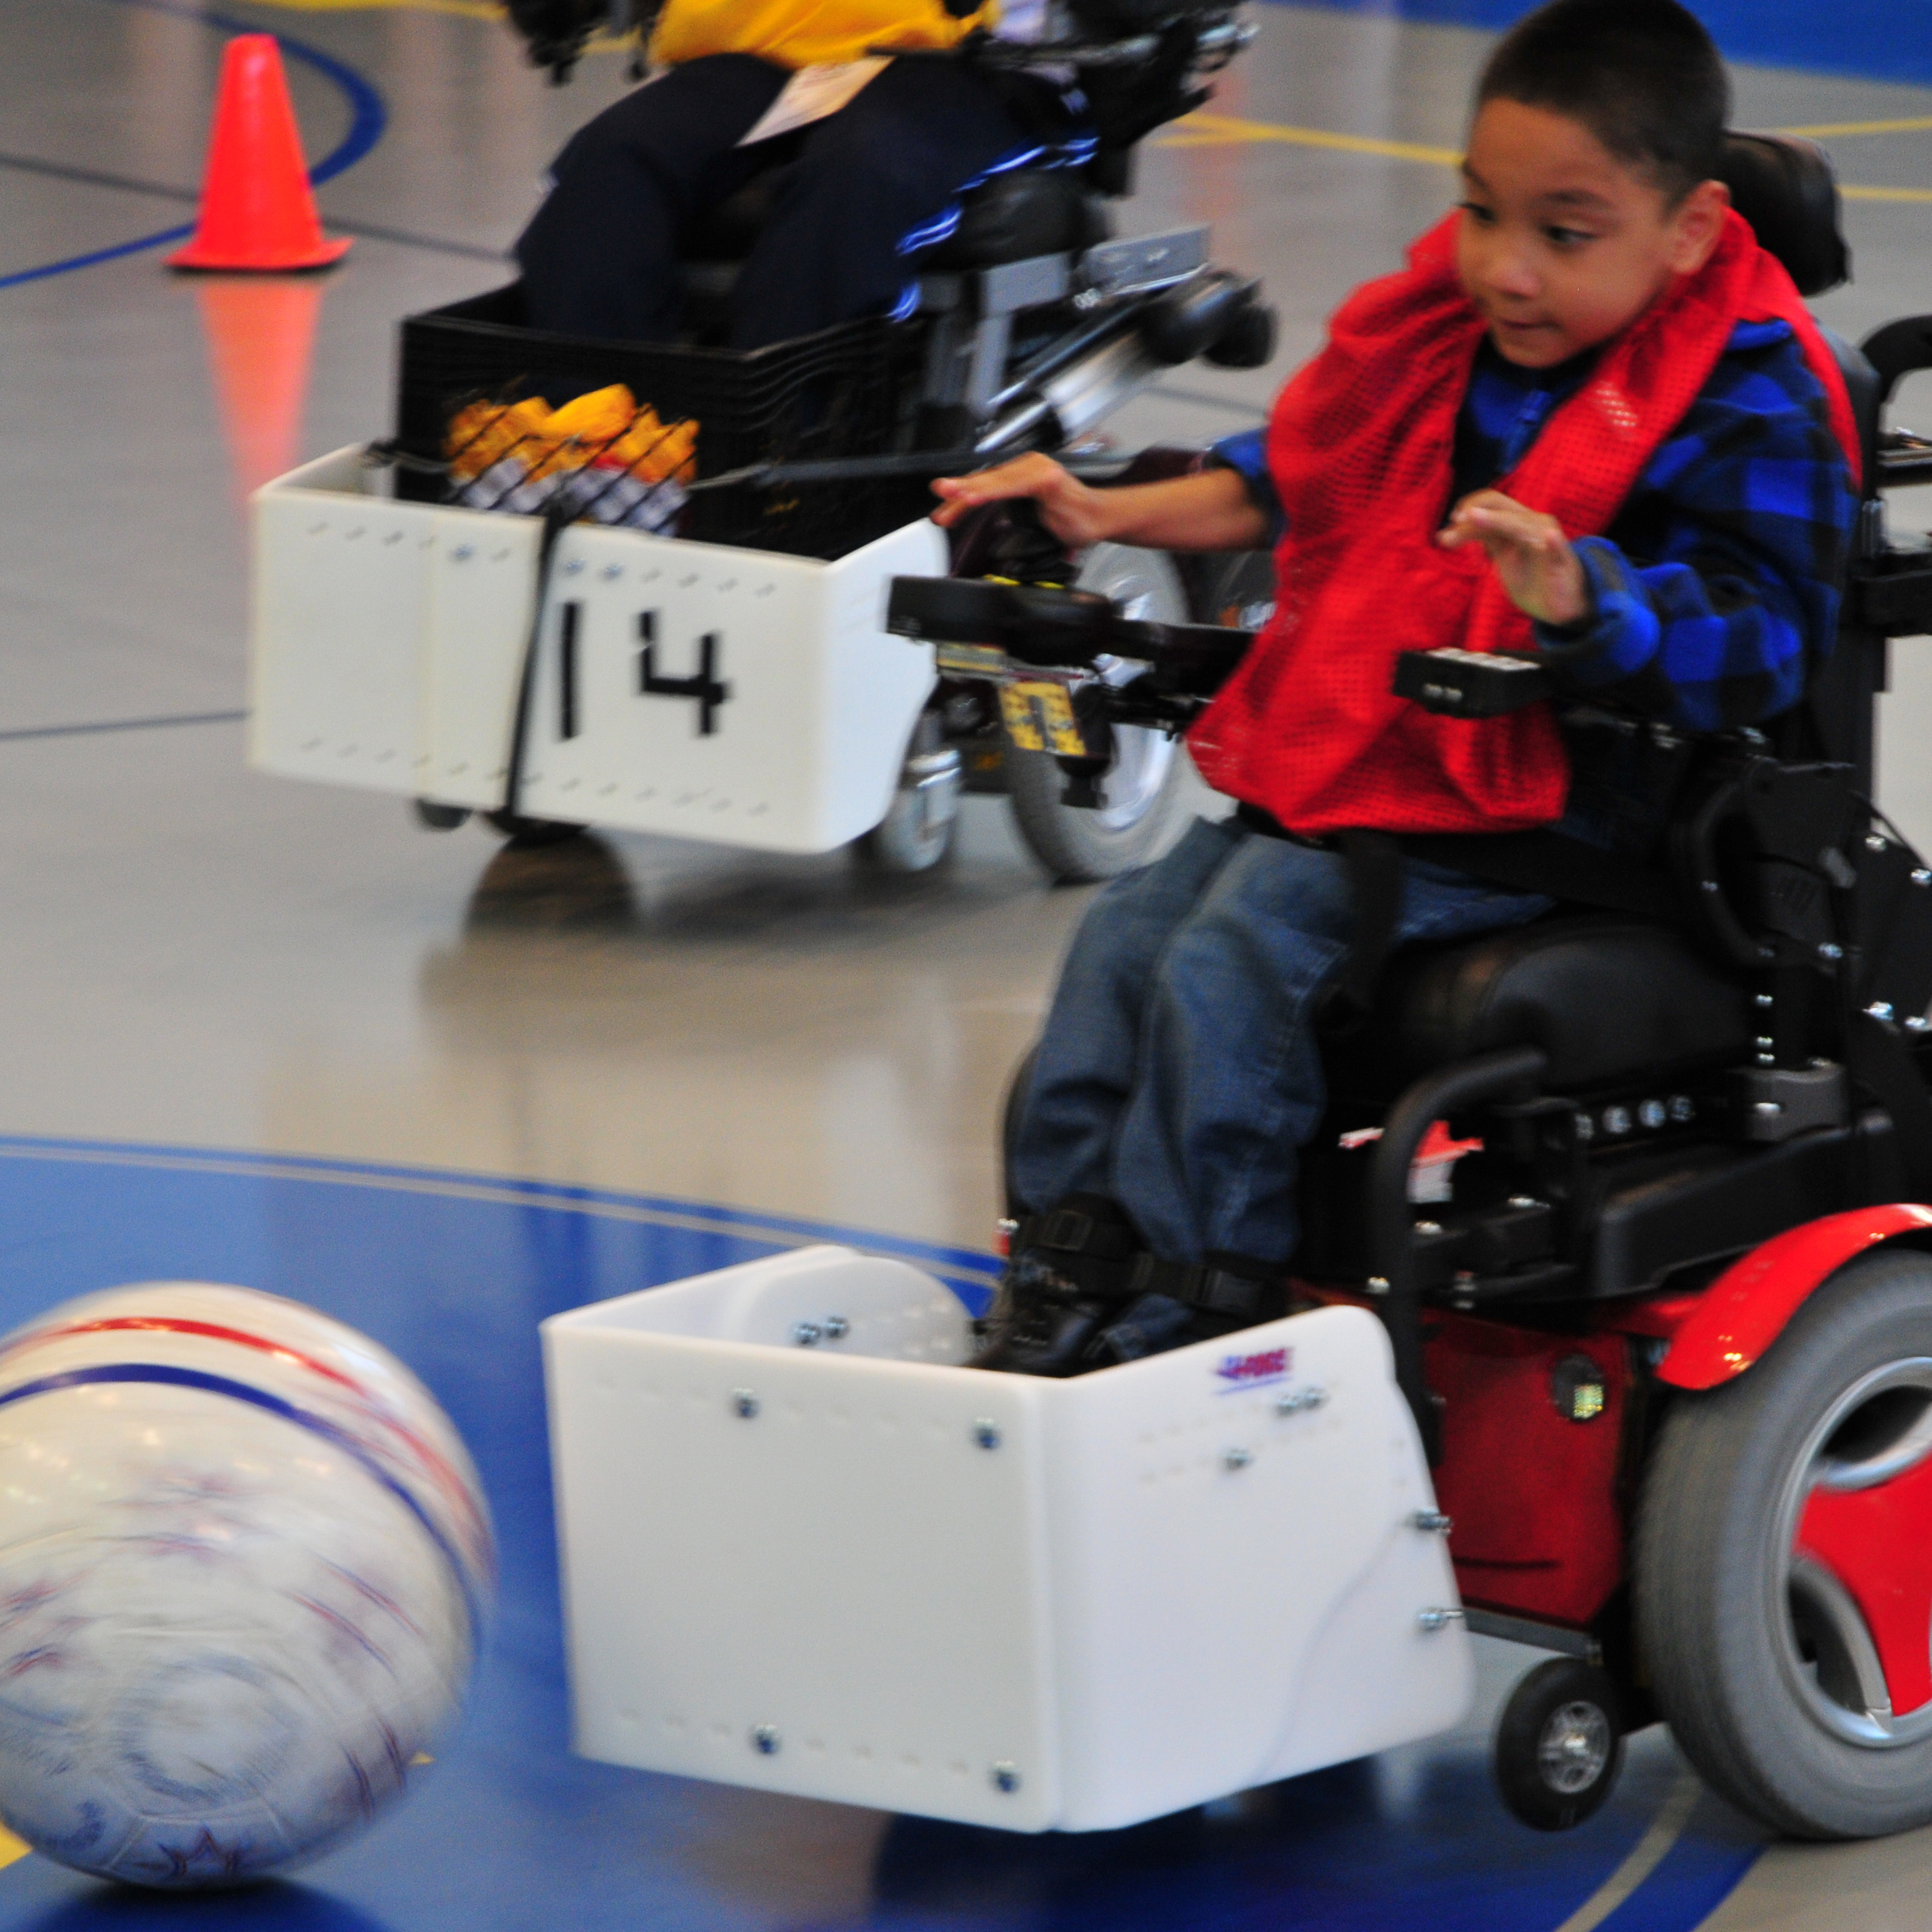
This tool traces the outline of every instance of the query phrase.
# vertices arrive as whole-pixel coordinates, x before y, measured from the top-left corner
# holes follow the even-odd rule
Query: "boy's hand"
[[[1588,586],[1580,562],[1556,518],[1531,510],[1498,491],[1485,490],[1473,494],[1456,506],[1437,541],[1450,550],[1480,542],[1514,603],[1533,620],[1558,628],[1574,625],[1588,616],[1591,604]]]
[[[1106,494],[1090,488],[1049,458],[1030,452],[1004,464],[964,478],[936,479],[932,488],[943,500],[932,518],[940,527],[950,527],[973,508],[1004,500],[1030,497],[1036,502],[1041,521],[1056,540],[1072,548],[1083,548],[1114,535]]]

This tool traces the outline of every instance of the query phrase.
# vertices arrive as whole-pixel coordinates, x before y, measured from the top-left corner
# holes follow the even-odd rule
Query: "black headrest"
[[[1735,206],[1754,230],[1761,244],[1786,268],[1802,296],[1814,298],[1850,280],[1852,258],[1840,225],[1840,206],[1837,182],[1828,158],[1815,143],[1800,138],[1732,131],[1726,135],[1719,176],[1730,188]]]

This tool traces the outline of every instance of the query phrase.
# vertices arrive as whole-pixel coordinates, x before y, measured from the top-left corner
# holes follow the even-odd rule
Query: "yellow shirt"
[[[791,68],[856,59],[874,47],[907,50],[941,49],[954,44],[976,28],[992,26],[998,0],[984,0],[976,12],[955,19],[940,0],[667,0],[652,40],[651,57],[656,64],[678,64],[711,54],[750,53]]]

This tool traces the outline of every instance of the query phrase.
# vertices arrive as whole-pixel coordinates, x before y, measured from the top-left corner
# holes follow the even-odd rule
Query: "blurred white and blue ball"
[[[79,1869],[149,1886],[188,1888],[243,1882],[329,1847],[398,1797],[464,1696],[494,1577],[493,1534],[463,1442],[432,1397],[396,1359],[356,1331],[299,1304],[241,1288],[164,1282],[115,1290],[70,1302],[0,1342],[0,1820],[40,1851]]]

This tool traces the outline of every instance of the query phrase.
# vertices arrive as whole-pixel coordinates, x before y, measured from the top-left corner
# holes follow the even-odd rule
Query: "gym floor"
[[[1514,1825],[1486,1786],[1486,1727],[1527,1653],[1483,1642],[1484,1700],[1456,1735],[1120,1834],[1033,1840],[614,1771],[568,1755],[536,1325],[550,1311],[818,1238],[847,1238],[919,1261],[976,1295],[995,1202],[993,1113],[1089,895],[1047,886],[992,800],[969,800],[957,857],[937,876],[881,880],[838,855],[801,861],[629,836],[516,851],[472,830],[433,836],[387,796],[268,780],[242,769],[247,490],[292,463],[385,428],[397,318],[495,285],[550,152],[625,85],[621,57],[594,52],[568,89],[548,88],[484,0],[1,0],[0,438],[12,479],[0,528],[0,1328],[84,1288],[160,1276],[232,1280],[302,1295],[376,1334],[425,1375],[477,1450],[505,1544],[504,1605],[469,1718],[397,1816],[286,1884],[184,1906],[112,1893],[19,1850],[0,1872],[0,1929],[170,1920],[295,1928],[1484,1928],[1486,1932],[1917,1927],[1932,1912],[1932,1833],[1862,1847],[1773,1846],[1702,1792],[1660,1733],[1642,1736],[1610,1808],[1560,1840]],[[1128,229],[1210,219],[1218,260],[1264,274],[1285,325],[1276,364],[1245,375],[1190,367],[1114,420],[1120,442],[1208,439],[1255,421],[1337,299],[1446,206],[1469,82],[1512,0],[1256,8],[1261,34],[1208,111],[1151,145]],[[1740,124],[1821,130],[1846,182],[1858,280],[1820,311],[1852,337],[1932,304],[1932,59],[1906,7],[1729,0],[1709,13],[1739,65]],[[160,262],[191,207],[224,39],[256,28],[280,34],[326,220],[356,245],[326,279],[183,280]],[[1886,803],[1932,834],[1932,776],[1921,754],[1932,680],[1904,646],[1883,722]]]

